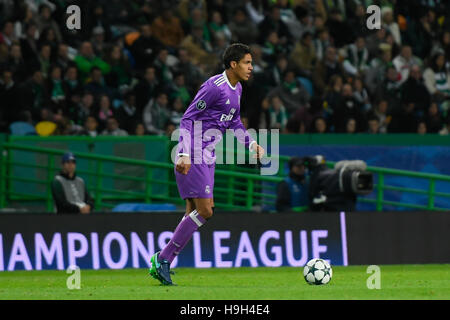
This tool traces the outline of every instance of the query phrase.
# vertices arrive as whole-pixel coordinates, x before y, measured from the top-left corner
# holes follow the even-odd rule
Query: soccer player
[[[226,69],[223,73],[213,76],[203,83],[194,99],[182,117],[180,124],[180,136],[175,163],[175,176],[180,195],[186,202],[186,210],[183,218],[176,228],[171,239],[161,251],[154,254],[151,258],[150,275],[165,285],[172,285],[170,264],[190,240],[194,232],[211,218],[214,212],[213,194],[215,162],[214,146],[220,141],[214,133],[218,132],[222,134],[228,129],[233,129],[237,140],[255,153],[252,157],[261,159],[266,151],[256,143],[242,124],[240,117],[240,100],[242,92],[240,81],[247,81],[251,75],[252,69],[252,57],[248,45],[236,43],[229,46],[223,54],[223,63]]]

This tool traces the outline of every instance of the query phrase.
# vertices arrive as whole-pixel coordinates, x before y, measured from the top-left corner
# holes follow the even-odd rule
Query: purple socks
[[[188,215],[183,217],[183,218],[176,228],[173,235],[171,239],[160,253],[159,255],[159,259],[166,259],[171,263],[175,258],[179,254],[189,241],[196,230],[206,222],[204,218],[200,216],[196,210],[195,210]]]

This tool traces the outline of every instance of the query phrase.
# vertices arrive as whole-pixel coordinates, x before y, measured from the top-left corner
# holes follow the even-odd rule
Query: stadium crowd
[[[0,131],[16,134],[62,135],[169,135],[178,125],[183,114],[202,82],[212,75],[222,72],[221,56],[228,43],[239,42],[249,44],[253,54],[253,76],[243,86],[241,113],[245,127],[257,129],[279,129],[284,133],[431,133],[448,134],[450,129],[450,2],[442,0],[277,0],[189,0],[105,0],[89,1],[39,0],[0,0]],[[381,8],[381,29],[368,30],[366,8],[373,3]],[[70,30],[66,24],[68,17],[66,7],[75,3],[81,8],[81,29]]]

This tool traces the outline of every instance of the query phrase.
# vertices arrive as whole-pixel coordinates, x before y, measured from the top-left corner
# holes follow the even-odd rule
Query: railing
[[[78,152],[75,155],[81,160],[92,161],[95,167],[88,170],[77,170],[78,174],[88,181],[87,188],[95,200],[96,209],[110,208],[121,202],[137,201],[149,203],[154,202],[167,202],[183,205],[184,201],[179,198],[173,172],[173,164]],[[9,143],[2,144],[3,154],[0,160],[0,208],[6,207],[8,201],[45,201],[47,211],[53,211],[53,203],[51,191],[51,182],[57,170],[55,159],[63,154],[64,150],[35,147]],[[437,191],[436,183],[450,183],[450,176],[376,167],[370,167],[366,169],[374,174],[374,192],[370,195],[363,197],[357,197],[359,202],[373,204],[378,212],[387,207],[405,208],[425,210],[450,210],[450,199],[447,207],[436,207],[435,202],[436,197],[450,198],[450,194]],[[214,196],[216,207],[231,210],[258,210],[266,208],[274,208],[276,197],[276,185],[285,178],[284,164],[290,159],[286,156],[280,156],[276,159],[280,162],[278,176],[260,176],[256,168],[243,168],[232,164],[225,171],[221,165],[216,166]],[[385,191],[390,191],[422,195],[427,197],[427,205],[414,204],[396,201],[386,200]],[[385,184],[385,180],[391,176],[406,177],[424,180],[425,189],[416,189]],[[12,150],[43,154],[47,155],[47,163],[43,165],[26,163],[20,160],[12,159]],[[145,170],[145,175],[120,175],[109,172],[105,167],[108,163],[121,164],[138,167]],[[25,167],[45,170],[45,178],[24,177],[14,175],[14,167]],[[45,192],[40,194],[20,192],[13,187],[18,182],[33,184],[45,186]],[[126,180],[144,186],[135,190],[120,190],[108,184],[105,179],[116,181]],[[163,179],[156,178],[154,173],[158,170],[167,173]],[[334,162],[326,162],[330,168],[334,167]]]
[[[154,202],[168,202],[176,204],[184,204],[183,200],[179,197],[173,173],[173,164],[86,153],[76,152],[77,159],[86,161],[93,160],[95,164],[95,170],[77,170],[77,174],[83,177],[86,181],[90,181],[87,185],[88,190],[95,200],[95,208],[100,209],[110,208],[121,202],[136,201],[149,203]],[[46,201],[46,211],[53,212],[53,202],[51,190],[51,182],[59,168],[55,166],[56,158],[61,156],[66,151],[55,149],[34,147],[17,144],[6,143],[2,145],[4,150],[0,165],[0,208],[5,207],[8,201]],[[239,210],[252,210],[255,206],[274,203],[276,198],[272,193],[264,190],[274,190],[267,185],[262,188],[263,182],[275,185],[282,180],[282,178],[216,169],[215,173],[217,181],[215,188],[215,205],[220,208]],[[108,172],[104,169],[107,163],[122,164],[139,167],[145,169],[145,176],[120,175]],[[47,165],[32,164],[12,159],[12,151],[18,151],[29,152],[47,155]],[[105,186],[106,178],[116,180],[125,180],[143,183],[144,187],[142,192],[134,190],[127,191]],[[25,167],[45,170],[45,179],[37,179],[33,177],[14,176],[13,167]],[[18,182],[41,185],[45,186],[45,193],[36,194],[17,191],[13,185]],[[166,179],[156,179],[153,174],[156,169],[167,173]],[[154,194],[155,187],[162,193]]]

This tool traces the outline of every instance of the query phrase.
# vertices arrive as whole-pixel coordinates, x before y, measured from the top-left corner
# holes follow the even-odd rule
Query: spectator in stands
[[[1,72],[0,83],[0,99],[1,103],[0,112],[0,132],[8,132],[10,123],[14,122],[19,120],[20,107],[17,103],[19,96],[18,88],[16,83],[13,78],[13,73],[10,69],[6,68]]]
[[[239,42],[249,44],[255,43],[257,41],[259,34],[258,28],[261,31],[257,25],[248,19],[247,13],[245,9],[241,7],[236,7],[232,15],[232,19],[229,23],[228,26],[232,34],[231,42]],[[264,36],[268,35],[266,33]]]
[[[191,57],[192,62],[196,65],[205,70],[211,70],[210,72],[216,68],[218,61],[217,57],[212,51],[210,44],[203,39],[203,26],[197,23],[192,25],[192,34],[185,37],[180,46],[188,52]]]
[[[36,24],[31,21],[26,27],[25,36],[20,40],[20,44],[22,51],[23,58],[30,67],[37,62],[37,58],[39,53],[39,50],[37,41],[36,36],[38,32]]]
[[[269,97],[276,95],[280,97],[285,107],[288,114],[292,114],[296,112],[299,108],[306,107],[309,101],[310,97],[309,93],[305,88],[295,77],[295,72],[288,69],[283,76],[283,82],[278,86],[269,92]]]
[[[290,60],[293,65],[300,74],[309,78],[311,78],[314,70],[314,66],[316,61],[316,52],[313,40],[312,34],[309,32],[304,32],[301,38],[301,41],[297,42],[295,46],[290,55]]]
[[[420,114],[418,116],[423,116],[429,105],[431,101],[430,95],[424,83],[420,66],[416,65],[412,65],[410,69],[409,76],[406,82],[404,82],[401,88],[401,94],[403,102],[413,102],[415,106],[415,112]]]
[[[76,63],[77,67],[80,72],[81,81],[85,84],[86,80],[91,72],[93,67],[97,67],[101,72],[102,74],[106,74],[110,72],[110,66],[103,60],[99,57],[95,55],[92,45],[91,41],[85,41],[80,45],[79,53],[75,56],[74,61]]]
[[[427,129],[426,122],[422,120],[419,120],[418,123],[417,127],[417,131],[415,131],[419,134],[423,135],[427,133]]]
[[[325,106],[325,115],[329,115],[336,109],[342,98],[342,94],[343,80],[342,76],[338,74],[334,74],[336,75],[331,76],[328,83],[326,87],[323,95]]]
[[[150,134],[154,134],[161,135],[165,133],[165,126],[170,117],[170,111],[168,108],[168,98],[166,93],[162,91],[157,93],[156,98],[153,98],[148,102],[143,111],[143,119],[146,129]]]
[[[305,207],[309,205],[309,195],[308,197],[309,189],[309,176],[306,175],[306,170],[304,160],[298,157],[292,157],[289,161],[288,165],[289,167],[289,173],[288,177],[277,185],[277,189],[276,208],[277,212],[289,211],[298,207]]]
[[[401,75],[400,80],[402,84],[409,78],[409,74],[410,70],[413,65],[422,66],[422,60],[415,56],[413,54],[411,46],[407,45],[403,45],[401,48],[400,54],[395,57],[392,62],[395,67],[400,74]]]
[[[46,93],[46,101],[48,101],[48,105],[55,111],[59,110],[62,112],[66,107],[66,99],[68,91],[68,88],[66,87],[66,83],[62,81],[62,72],[61,67],[57,65],[52,65],[49,70],[49,76],[47,80]]]
[[[112,70],[105,76],[105,81],[108,87],[113,88],[119,88],[126,87],[130,84],[131,80],[131,66],[129,62],[128,58],[124,53],[122,49],[119,45],[114,45],[110,50],[108,55],[105,59],[105,62],[109,64]]]
[[[270,129],[279,129],[282,131],[284,130],[288,119],[288,116],[285,108],[281,99],[276,95],[275,95],[271,97],[270,102],[269,112],[270,118]]]
[[[253,44],[249,46],[252,53],[252,63],[253,67],[252,74],[255,75],[264,74],[265,70],[268,68],[269,64],[263,58],[263,54],[262,47],[257,44]]]
[[[439,132],[440,135],[449,135],[450,133],[450,113],[449,115],[448,113],[447,118],[445,122],[445,125],[444,126]]]
[[[330,46],[326,50],[326,54],[324,60],[317,64],[315,70],[313,74],[313,81],[316,94],[320,95],[324,92],[326,85],[334,74],[337,74],[343,77],[344,75],[344,70],[341,63],[339,61],[337,52],[335,47]]]
[[[213,11],[211,17],[211,21],[208,25],[209,28],[212,34],[212,40],[216,39],[217,36],[222,35],[225,37],[225,38],[228,44],[232,37],[232,33],[227,25],[223,21],[222,15],[220,11]]]
[[[39,14],[37,18],[37,24],[38,30],[41,34],[46,28],[50,28],[54,31],[56,38],[56,40],[58,43],[62,41],[62,37],[59,25],[58,24],[52,17],[52,11],[50,7],[46,4],[41,4],[39,8]]]
[[[348,119],[352,118],[356,120],[356,131],[360,131],[365,129],[361,127],[364,125],[363,106],[357,102],[353,95],[353,87],[347,83],[342,86],[342,98],[337,106],[334,110],[333,115],[333,124],[336,133],[342,133],[346,132],[346,124]]]
[[[406,100],[402,102],[402,108],[399,110],[393,110],[392,115],[392,119],[388,127],[388,133],[417,133],[417,129],[418,121],[416,115],[415,116],[416,110],[415,111],[416,105],[412,100],[407,102]]]
[[[51,48],[49,44],[45,43],[41,45],[38,57],[38,62],[40,66],[42,73],[43,79],[47,79],[49,74],[48,73],[50,68],[51,62]]]
[[[85,135],[91,137],[97,137],[99,134],[98,129],[97,131],[98,126],[98,122],[96,118],[93,116],[88,116],[85,121],[84,126],[84,130],[80,132],[80,135]]]
[[[134,135],[138,136],[142,136],[147,135],[147,131],[145,129],[145,125],[142,123],[137,123],[136,126],[135,124]]]
[[[92,36],[90,40],[90,41],[92,45],[94,54],[99,57],[103,57],[107,53],[108,45],[105,41],[105,34],[104,30],[102,26],[96,26],[92,31]]]
[[[267,86],[271,87],[275,87],[279,85],[283,82],[283,76],[286,72],[288,69],[288,60],[286,56],[282,54],[277,57],[275,65],[271,66],[270,67],[266,72],[267,81],[265,81]]]
[[[395,67],[391,65],[387,68],[386,73],[385,80],[376,87],[375,92],[375,96],[381,98],[386,99],[391,109],[399,109],[400,107],[402,97],[401,93],[401,89],[400,76]]]
[[[58,44],[60,44],[56,41],[56,37],[53,29],[49,27],[46,27],[42,32],[39,37],[38,44],[39,47],[42,47],[43,44],[46,44],[50,46],[50,56],[52,60],[53,61],[56,56],[58,48]]]
[[[438,133],[443,127],[443,121],[441,113],[439,111],[438,104],[436,101],[432,101],[424,118],[425,124],[426,122],[427,132],[430,133]]]
[[[70,102],[69,107],[68,115],[76,124],[83,125],[89,116],[98,116],[94,115],[95,111],[95,99],[91,92],[85,92],[81,95],[81,99],[79,101],[75,100]],[[73,95],[76,96],[78,95]]]
[[[386,30],[382,25],[381,28],[377,30],[366,38],[366,46],[369,52],[369,58],[371,59],[377,56],[379,51],[380,46],[381,44],[386,43],[386,39],[387,31]]]
[[[327,21],[325,25],[329,31],[331,36],[334,40],[334,44],[338,49],[354,41],[352,28],[345,19],[345,14],[341,11],[337,9],[332,9],[329,13]]]
[[[98,2],[93,4],[92,10],[89,10],[89,14],[85,17],[87,21],[85,30],[83,30],[86,38],[92,37],[92,34],[95,27],[102,27],[104,32],[104,37],[105,41],[109,42],[112,36],[111,27],[111,22],[105,14],[104,4]]]
[[[62,171],[54,177],[51,187],[53,198],[56,208],[57,214],[76,214],[74,213],[88,214],[92,212],[94,208],[94,202],[87,189],[84,180],[76,175],[76,159],[73,153],[64,153],[62,160]]]
[[[102,94],[99,98],[98,105],[98,109],[97,118],[99,121],[100,125],[100,129],[102,130],[106,127],[107,121],[109,118],[114,116],[114,112],[111,106],[111,100],[109,96],[105,94]]]
[[[191,101],[191,96],[189,91],[185,84],[184,74],[182,73],[176,73],[174,76],[174,80],[170,88],[171,93],[169,98],[171,99],[180,98],[182,102],[183,106],[187,106]]]
[[[276,5],[272,5],[264,19],[258,26],[259,32],[259,41],[262,45],[266,39],[266,37],[270,32],[275,31],[277,34],[280,44],[287,47],[292,43],[292,36],[287,26],[281,18],[280,12],[280,8]]]
[[[19,42],[15,42],[10,47],[8,59],[4,65],[7,65],[9,70],[11,70],[14,81],[17,83],[23,82],[27,78],[28,72],[26,63],[22,56],[21,46]]]
[[[102,131],[102,135],[113,136],[117,136],[115,137],[122,136],[128,136],[128,132],[124,130],[119,127],[119,123],[116,117],[112,116],[110,116],[107,120],[106,124],[106,128]]]
[[[388,67],[392,67],[396,70],[392,63],[392,47],[386,43],[382,43],[379,47],[376,56],[370,60],[370,62],[367,71],[366,71],[363,79],[371,95],[374,95],[377,88],[385,79],[386,73]],[[400,74],[398,80],[396,81],[400,80]]]
[[[353,77],[359,76],[359,77],[363,75],[368,68],[369,58],[369,53],[365,45],[365,39],[362,35],[358,35],[354,43],[348,45],[346,49],[346,55],[345,59],[343,63],[343,67],[347,74]]]
[[[170,116],[170,121],[178,128],[181,121],[181,119],[186,109],[186,106],[180,97],[175,97],[172,102],[172,106]]]
[[[176,129],[176,125],[169,120],[168,120],[165,125],[164,127],[165,129],[164,133],[166,137],[171,138],[173,133]]]
[[[170,85],[173,79],[173,72],[172,68],[169,64],[168,61],[169,53],[168,49],[163,47],[160,50],[157,54],[155,59],[153,63],[153,65],[155,68],[156,75],[157,77],[166,88]]]
[[[124,100],[121,106],[116,110],[117,119],[120,119],[121,123],[121,127],[126,131],[130,133],[132,132],[136,122],[140,120],[141,112],[140,114],[139,110],[136,105],[136,96],[132,90],[124,95]]]
[[[270,31],[266,36],[265,40],[262,45],[262,51],[264,60],[265,60],[271,65],[272,65],[276,62],[276,57],[282,54],[286,54],[286,47],[281,44],[280,40],[276,31]]]
[[[82,92],[83,86],[80,81],[78,75],[78,70],[76,66],[72,64],[67,66],[67,68],[63,68],[60,63],[55,65],[59,66],[62,70],[66,70],[64,76],[64,80],[63,78],[64,85],[67,91],[67,96],[69,99],[72,95],[76,94],[80,94]]]
[[[13,21],[9,20],[2,22],[2,28],[0,34],[0,45],[5,45],[10,48],[12,44],[18,40],[14,32],[14,26]]]
[[[401,35],[399,26],[395,19],[392,8],[388,6],[384,6],[381,10],[382,18],[382,23],[384,27],[388,30],[390,34],[392,34],[396,44],[401,45],[402,43]]]
[[[156,57],[157,53],[160,51],[163,46],[162,42],[154,36],[154,33],[150,24],[144,24],[140,26],[140,31],[139,36],[133,43],[130,50],[136,62],[136,68],[139,69],[147,67],[151,65]]]
[[[348,134],[352,134],[356,133],[356,121],[355,119],[350,117],[351,118],[348,118],[346,122],[346,126],[345,133]]]
[[[191,56],[189,55],[189,51],[181,47],[178,51],[178,62],[175,67],[176,71],[184,75],[186,85],[190,92],[195,92],[197,89],[205,79],[205,76],[201,69],[193,64]]]
[[[312,122],[313,126],[309,131],[312,133],[327,133],[328,131],[328,127],[326,119],[324,117],[318,116],[320,117],[316,117]]]
[[[447,68],[446,63],[445,54],[443,51],[439,51],[431,57],[431,62],[428,68],[426,68],[423,74],[424,83],[429,93],[432,97],[434,99],[441,102],[445,100],[450,99],[450,73]]]
[[[152,31],[155,37],[162,43],[166,46],[173,51],[178,48],[179,44],[181,43],[185,36],[183,29],[182,30],[180,19],[173,14],[173,8],[170,8],[170,4],[164,4],[161,14],[155,18],[152,24]]]
[[[105,81],[105,79],[100,68],[94,65],[91,69],[89,78],[86,79],[86,85],[84,86],[84,90],[90,92],[95,96],[97,97],[101,95],[112,95],[112,89],[108,87]]]
[[[155,71],[155,67],[150,66],[145,69],[143,78],[140,80],[134,89],[136,96],[136,106],[141,112],[145,106],[154,96],[156,94],[159,83],[158,79],[156,77]]]
[[[387,133],[387,129],[388,127],[392,117],[388,111],[389,109],[388,100],[384,99],[381,97],[377,103],[376,103],[372,113],[374,117],[378,119],[379,132],[382,133]],[[398,109],[393,109],[396,110]]]
[[[331,45],[331,41],[330,36],[328,29],[324,28],[320,28],[315,31],[315,36],[313,39],[313,41],[315,49],[316,59],[316,63],[322,61],[325,55],[325,52],[327,48]]]
[[[59,65],[62,69],[62,70],[66,70],[71,64],[72,66],[72,60],[69,56],[69,47],[68,45],[64,43],[60,43],[59,45],[58,43],[57,51],[55,59],[55,64]]]
[[[41,69],[35,69],[32,73],[32,75],[30,79],[20,85],[19,88],[20,93],[19,97],[21,109],[30,111],[32,116],[33,121],[39,119],[40,109],[44,106],[45,100],[45,94],[46,90],[44,80]]]
[[[354,81],[354,91],[353,95],[355,99],[359,104],[363,105],[363,111],[366,112],[370,110],[372,108],[369,95],[367,91],[361,78],[355,78]]]
[[[370,134],[379,134],[380,132],[380,124],[378,119],[379,118],[372,114],[368,116],[367,125],[368,129],[367,133]]]

